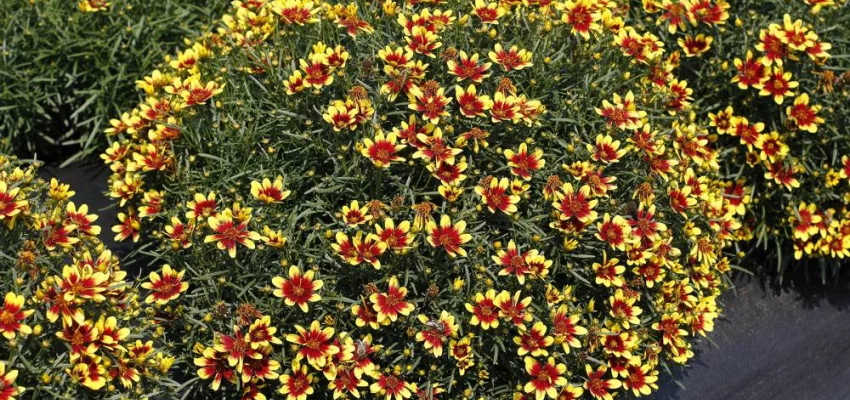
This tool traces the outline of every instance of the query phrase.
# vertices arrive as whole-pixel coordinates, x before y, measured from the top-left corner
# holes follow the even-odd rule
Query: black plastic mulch
[[[661,389],[651,398],[678,400],[833,400],[850,399],[850,276],[845,275],[839,283],[820,285],[817,272],[809,278],[799,271],[781,289],[767,284],[758,277],[743,276],[736,278],[737,293],[729,292],[721,296],[725,310],[709,337],[711,341],[703,339],[695,347],[696,356],[685,370],[678,372],[674,378],[665,375],[659,382]],[[40,170],[44,178],[56,177],[76,190],[75,202],[88,204],[91,212],[98,211],[103,241],[121,258],[132,250],[132,243],[115,243],[110,228],[115,222],[117,211],[106,196],[108,170],[99,162],[88,162],[59,169],[49,165]],[[125,267],[130,275],[148,274],[137,266],[130,265]]]

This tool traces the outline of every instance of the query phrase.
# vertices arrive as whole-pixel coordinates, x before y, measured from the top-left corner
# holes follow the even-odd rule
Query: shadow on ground
[[[676,373],[674,377],[664,376],[659,383],[661,390],[652,398],[676,400],[823,400],[850,399],[850,277],[847,273],[835,283],[824,286],[814,277],[808,277],[799,270],[781,288],[769,283],[771,279],[743,275],[735,278],[737,292],[728,292],[720,297],[725,309],[722,318],[716,322],[711,341],[702,340],[694,348],[696,355],[689,367]],[[110,228],[116,221],[117,210],[103,193],[108,190],[107,179],[109,172],[102,164],[94,161],[58,169],[54,165],[41,168],[43,177],[55,177],[71,185],[77,193],[74,199],[77,203],[85,203],[100,215],[98,222],[102,228],[101,240],[120,257],[126,256],[133,248],[132,242],[115,243]],[[131,276],[147,275],[137,266],[125,263],[124,267]]]
[[[688,368],[678,372],[675,376],[662,378],[657,398],[675,400],[827,400],[850,399],[850,276],[846,273],[837,281],[823,286],[818,277],[807,276],[801,271],[795,271],[782,287],[768,283],[769,278],[739,276],[735,278],[736,292],[728,292],[720,297],[725,307],[723,318],[715,323],[715,330],[710,336],[711,342],[703,339],[695,348],[696,356]]]

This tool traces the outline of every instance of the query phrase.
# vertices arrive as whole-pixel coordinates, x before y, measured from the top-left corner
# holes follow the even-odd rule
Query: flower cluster
[[[131,321],[141,313],[137,291],[125,281],[127,274],[119,267],[117,259],[97,238],[101,228],[95,225],[97,216],[90,214],[87,205],[77,205],[70,199],[75,193],[54,179],[48,182],[36,177],[36,169],[4,157],[0,159],[0,242],[3,246],[1,291],[4,297],[0,312],[0,355],[6,362],[0,363],[0,399],[13,399],[26,391],[26,397],[65,396],[76,398],[104,398],[119,387],[128,393],[154,393],[175,359],[154,348],[154,331]]]
[[[142,240],[161,267],[149,278],[146,317],[173,337],[178,397],[263,399],[279,393],[288,399],[358,397],[367,393],[384,399],[433,398],[611,398],[626,391],[640,397],[654,392],[660,369],[689,361],[693,339],[711,331],[720,310],[716,301],[731,266],[722,249],[740,237],[745,203],[728,194],[736,185],[718,179],[718,151],[710,146],[710,131],[698,122],[689,83],[671,73],[678,60],[656,35],[631,24],[627,8],[615,2],[449,2],[317,3],[303,0],[237,1],[219,28],[180,53],[173,63],[144,77],[147,99],[114,123],[107,135],[113,143],[101,156],[112,170],[110,195],[121,208],[118,240]]]
[[[782,269],[793,259],[814,259],[836,265],[850,254],[850,221],[846,205],[849,199],[850,147],[847,142],[848,73],[848,64],[841,57],[833,58],[830,54],[846,55],[850,48],[840,39],[833,46],[828,38],[847,38],[848,30],[841,17],[847,12],[843,1],[805,1],[791,5],[781,2],[743,2],[736,5],[734,24],[729,22],[726,2],[692,1],[651,2],[644,2],[643,11],[651,15],[661,15],[660,22],[669,31],[661,35],[666,43],[678,42],[684,55],[677,70],[680,76],[700,75],[718,79],[694,79],[694,96],[711,106],[702,117],[711,127],[718,146],[730,149],[720,161],[727,176],[738,181],[726,193],[741,203],[752,203],[745,228],[756,238],[755,245],[768,244],[769,254]],[[703,24],[705,16],[723,15],[715,21],[723,25],[711,27]]]
[[[0,110],[0,147],[9,146],[8,151],[21,157],[59,160],[91,154],[105,143],[100,133],[108,124],[108,116],[116,110],[131,107],[138,99],[134,86],[134,80],[154,67],[186,38],[197,38],[230,2],[225,0],[198,0],[171,2],[140,0],[89,0],[51,1],[9,0],[0,3],[0,13],[3,17],[0,34],[4,39],[0,49],[0,69],[7,72],[1,75]]]

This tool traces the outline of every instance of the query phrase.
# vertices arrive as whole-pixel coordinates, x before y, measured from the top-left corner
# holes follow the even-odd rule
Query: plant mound
[[[745,227],[755,237],[751,247],[759,264],[769,263],[783,270],[796,259],[799,264],[838,267],[850,253],[850,211],[847,207],[850,191],[850,60],[850,15],[846,1],[742,1],[734,4],[734,22],[717,29],[707,22],[714,18],[705,1],[646,2],[635,13],[657,19],[659,35],[666,44],[680,53],[679,76],[691,79],[694,93],[704,112],[700,117],[708,123],[719,148],[727,149],[719,160],[725,176],[737,183],[728,189],[728,195],[748,205]],[[729,8],[728,4],[716,2],[722,8]]]
[[[84,204],[78,205],[69,199],[75,194],[68,186],[53,179],[47,182],[37,177],[35,168],[0,155],[0,278],[0,295],[4,296],[0,309],[0,360],[0,399],[29,398],[110,398],[118,391],[134,398],[157,395],[168,382],[164,378],[175,359],[157,350],[153,342],[159,335],[153,326],[143,326],[134,322],[141,312],[138,290],[126,282],[126,273],[121,270],[117,259],[97,238],[101,228],[95,224],[96,218]]]
[[[224,11],[225,1],[181,0],[82,0],[78,2],[66,0],[3,0],[0,5],[0,78],[0,149],[6,144],[16,155],[64,160],[73,155],[82,156],[95,150],[104,142],[99,134],[109,125],[108,116],[132,106],[139,101],[134,82],[161,62],[164,56],[174,52],[186,37],[194,38],[207,29],[202,27]]]
[[[709,132],[695,120],[688,83],[673,76],[673,62],[656,36],[630,25],[626,7],[614,2],[397,2],[337,4],[284,0],[236,2],[219,29],[177,56],[198,55],[195,63],[177,63],[148,75],[148,98],[108,132],[112,145],[102,156],[113,171],[110,194],[122,208],[117,239],[143,242],[141,253],[151,257],[147,319],[163,328],[175,358],[174,378],[186,382],[175,395],[190,398],[264,398],[277,392],[291,399],[372,396],[389,399],[424,398],[609,398],[625,391],[641,397],[655,391],[658,371],[692,358],[692,340],[711,331],[730,264],[722,250],[738,236],[743,206],[723,194],[732,183],[718,180],[717,151],[709,146]]]

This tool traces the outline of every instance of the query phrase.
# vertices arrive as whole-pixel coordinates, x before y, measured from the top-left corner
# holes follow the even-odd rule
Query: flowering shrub
[[[700,99],[706,112],[699,118],[707,120],[720,147],[729,149],[720,159],[725,174],[738,182],[726,191],[737,202],[752,203],[745,226],[756,238],[754,245],[769,248],[768,255],[783,269],[794,259],[816,260],[818,265],[838,265],[850,252],[850,220],[848,214],[850,159],[848,107],[850,103],[850,67],[847,56],[850,52],[846,38],[850,37],[846,1],[805,1],[800,2],[754,1],[735,2],[734,23],[718,25],[711,23],[714,13],[730,8],[724,1],[644,1],[642,11],[659,21],[659,36],[670,46],[678,44],[681,62],[676,74],[691,78],[694,97]]]
[[[475,2],[335,4],[284,0],[236,2],[219,29],[177,56],[197,62],[175,63],[144,78],[149,97],[107,131],[112,143],[102,156],[113,171],[110,194],[122,209],[115,231],[119,240],[147,241],[152,269],[145,285],[148,322],[162,327],[176,358],[174,378],[185,382],[173,396],[259,399],[278,393],[289,399],[373,396],[386,399],[427,398],[610,398],[624,391],[639,396],[653,393],[660,368],[688,362],[692,340],[712,330],[729,262],[722,249],[737,236],[744,207],[723,194],[730,183],[717,180],[717,151],[708,146],[708,130],[694,120],[688,83],[673,76],[669,58],[657,37],[627,24],[627,9],[612,2]]]
[[[121,270],[116,257],[96,238],[101,228],[95,224],[97,219],[84,204],[78,205],[69,199],[75,194],[68,186],[52,179],[49,183],[36,176],[36,167],[23,165],[4,156],[0,160],[0,263],[2,273],[0,288],[4,301],[0,307],[0,359],[0,399],[31,398],[105,398],[120,388],[127,395],[155,395],[174,359],[156,349],[153,342],[156,332],[132,322],[141,312],[137,290],[125,282],[126,273]]]
[[[184,37],[196,38],[203,30],[202,25],[211,21],[212,16],[218,16],[228,2],[221,0],[210,1],[86,0],[5,0],[0,3],[0,71],[0,131],[3,138],[9,140],[15,154],[30,156],[36,152],[40,158],[60,156],[64,158],[76,151],[92,152],[103,142],[98,134],[108,125],[107,116],[139,102],[133,81],[162,61],[163,57],[182,45]]]

